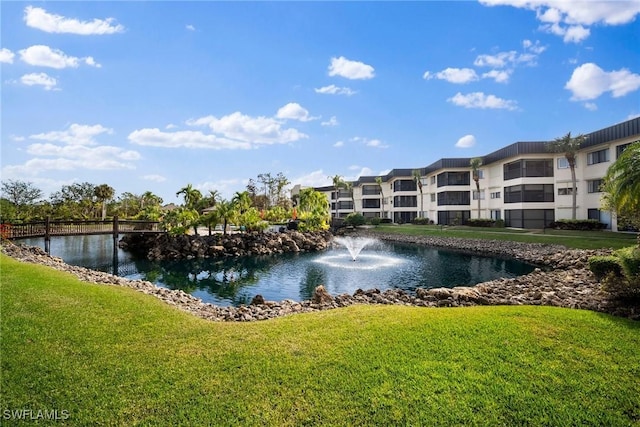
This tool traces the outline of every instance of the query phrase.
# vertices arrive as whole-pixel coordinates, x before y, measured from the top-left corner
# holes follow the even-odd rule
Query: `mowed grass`
[[[37,265],[23,264],[1,254],[1,411],[19,409],[68,411],[67,425],[490,425],[548,425],[559,426],[592,425],[624,426],[640,424],[640,323],[587,311],[542,307],[489,307],[434,309],[394,306],[357,306],[254,323],[215,323],[181,312],[149,296],[120,287],[82,283],[68,274]]]
[[[624,233],[605,231],[577,231],[548,229],[544,230],[538,230],[503,228],[487,228],[463,226],[447,226],[443,227],[405,224],[406,225],[380,225],[370,230],[379,232],[423,236],[466,238],[493,240],[505,240],[530,243],[557,244],[576,249],[592,249],[607,248],[618,249],[637,244],[637,233]]]

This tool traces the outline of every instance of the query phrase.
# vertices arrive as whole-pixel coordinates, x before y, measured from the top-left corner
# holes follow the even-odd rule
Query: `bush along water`
[[[640,298],[640,247],[625,247],[615,251],[611,255],[590,257],[589,262],[589,268],[603,285],[603,289],[608,292],[614,297],[624,299],[636,299]]]

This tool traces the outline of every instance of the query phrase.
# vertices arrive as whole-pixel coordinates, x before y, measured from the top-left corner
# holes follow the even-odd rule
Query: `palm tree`
[[[353,186],[353,182],[345,182],[344,185],[345,189],[349,192],[352,203],[352,209],[354,213],[356,211],[354,193]]]
[[[632,221],[635,225],[640,227],[640,141],[636,141],[627,147],[613,164],[610,166],[604,179],[605,204],[619,215],[623,215]],[[637,240],[640,247],[640,233]]]
[[[382,178],[378,176],[378,177],[375,178],[375,181],[379,187],[380,191],[380,196],[381,220],[384,216],[384,212],[383,193]]]
[[[223,222],[223,235],[227,235],[227,225],[231,222],[233,222],[236,215],[236,208],[235,204],[226,200],[221,200],[216,206],[215,211],[219,220]]]
[[[106,215],[107,201],[112,199],[114,195],[115,191],[113,188],[106,184],[103,184],[96,186],[94,190],[94,194],[97,199],[102,205],[102,213],[101,218],[104,222]]]
[[[423,215],[423,185],[422,183],[420,170],[416,169],[412,171],[412,175],[416,183],[419,190],[420,196],[420,212],[419,217],[421,218]]]
[[[184,199],[186,207],[193,209],[196,208],[198,202],[202,199],[202,195],[200,191],[194,188],[193,188],[192,184],[187,184],[187,186],[179,190],[176,194],[176,196],[183,194]]]
[[[479,181],[480,179],[480,171],[479,169],[482,165],[482,159],[479,157],[475,157],[470,160],[470,166],[472,170],[472,175],[474,182],[475,180],[476,187],[478,206],[478,218],[482,217],[481,216],[481,202],[480,185]]]
[[[332,181],[334,186],[335,196],[335,218],[339,217],[338,216],[338,204],[339,192],[339,188],[344,186],[344,182],[341,176],[340,175],[336,175],[332,177]]]
[[[241,215],[251,207],[251,198],[248,191],[244,191],[240,192],[239,191],[234,194],[232,199],[232,203],[234,203],[239,211]]]
[[[571,131],[564,136],[556,139],[548,144],[547,148],[552,152],[557,153],[563,153],[570,167],[572,182],[572,219],[576,220],[577,200],[576,174],[575,170],[577,153],[582,143],[586,140],[585,136],[581,134],[573,138],[571,136]]]

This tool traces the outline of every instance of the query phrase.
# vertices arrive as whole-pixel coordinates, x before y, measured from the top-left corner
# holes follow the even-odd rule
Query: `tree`
[[[328,228],[329,212],[329,204],[325,194],[315,190],[312,188],[302,189],[300,193],[300,199],[298,208],[299,214],[301,231],[325,230]]]
[[[215,210],[217,213],[219,220],[223,222],[223,234],[226,235],[227,233],[227,227],[229,223],[233,222],[237,214],[236,207],[232,202],[225,200],[221,200],[217,205]]]
[[[199,216],[200,212],[198,211],[199,203],[202,199],[202,195],[200,191],[196,189],[190,184],[189,184],[176,193],[176,196],[182,194],[185,202],[185,206],[187,210],[195,212],[196,216]],[[197,226],[197,217],[192,223],[195,235],[198,235]]]
[[[2,193],[3,197],[12,203],[17,217],[22,217],[27,214],[29,209],[35,202],[41,198],[43,194],[41,190],[35,187],[33,183],[19,180],[2,181]]]
[[[236,192],[232,199],[232,203],[234,203],[238,210],[241,215],[247,211],[251,206],[251,199],[247,190],[242,192]]]
[[[111,200],[115,194],[115,190],[107,184],[102,184],[94,187],[94,194],[98,202],[101,202],[102,207],[102,211],[101,218],[104,221],[106,217],[107,201]]]
[[[576,174],[575,170],[577,153],[581,145],[587,138],[581,134],[575,137],[571,137],[571,131],[562,137],[556,139],[548,144],[547,147],[551,152],[558,153],[563,153],[570,167],[572,183],[572,219],[576,220],[577,200]]]
[[[416,183],[419,190],[420,196],[420,213],[419,217],[422,217],[424,212],[423,205],[423,187],[421,175],[420,170],[416,169],[411,172],[413,173],[412,174],[413,178]]]
[[[194,188],[193,188],[192,184],[186,184],[188,185],[179,190],[176,194],[176,196],[183,195],[186,208],[195,209],[198,203],[202,199],[202,195],[200,191]]]
[[[470,168],[471,166],[473,180],[475,181],[476,187],[477,198],[478,208],[478,218],[481,218],[481,207],[480,180],[480,168],[482,165],[482,159],[479,157],[475,157],[470,160]]]
[[[380,217],[384,219],[384,212],[385,214],[384,207],[384,198],[382,182],[382,178],[381,177],[377,177],[376,176],[375,181],[378,185],[380,190],[380,203],[381,213]]]
[[[87,182],[77,183],[62,186],[61,190],[51,195],[51,199],[57,216],[72,218],[82,218],[86,219],[94,217],[95,199],[95,185]]]
[[[344,186],[344,182],[341,176],[340,175],[336,175],[332,177],[331,177],[334,188],[335,200],[335,218],[338,218],[338,207],[339,189]]]
[[[349,193],[352,203],[352,209],[355,214],[356,211],[355,201],[354,194],[354,187],[353,182],[345,182],[344,185],[345,188]]]
[[[610,166],[604,178],[603,190],[605,193],[604,200],[606,206],[616,212],[619,217],[623,216],[632,222],[634,226],[640,228],[640,141],[637,141],[627,147],[614,163]],[[640,247],[640,235],[639,233],[638,242]]]

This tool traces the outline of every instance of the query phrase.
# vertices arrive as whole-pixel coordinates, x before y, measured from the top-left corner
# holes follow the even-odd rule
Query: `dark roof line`
[[[640,135],[640,116],[626,121],[585,135],[586,141],[581,145],[581,149],[587,148],[601,144],[636,135]],[[482,159],[483,165],[488,165],[507,158],[525,154],[538,154],[549,153],[547,146],[550,141],[522,141],[514,143],[483,156],[477,156]],[[427,167],[408,169],[409,168],[393,169],[382,177],[383,182],[387,182],[393,178],[400,177],[412,178],[413,170],[419,169],[423,176],[427,175],[440,169],[455,168],[469,168],[469,163],[472,158],[441,158]],[[375,184],[375,178],[378,176],[362,176],[357,180],[351,182],[354,184]]]

